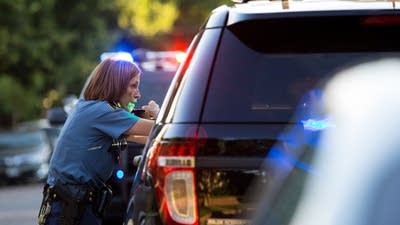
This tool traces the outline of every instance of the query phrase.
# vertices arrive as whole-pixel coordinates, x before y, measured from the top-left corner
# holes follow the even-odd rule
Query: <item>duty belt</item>
[[[87,191],[86,195],[85,193],[83,197],[84,198],[75,198],[75,196],[71,196],[58,188],[54,187],[48,187],[46,191],[48,196],[50,200],[57,201],[68,201],[66,202],[76,201],[77,203],[90,204],[94,204],[97,202],[99,194],[99,192],[91,191]]]

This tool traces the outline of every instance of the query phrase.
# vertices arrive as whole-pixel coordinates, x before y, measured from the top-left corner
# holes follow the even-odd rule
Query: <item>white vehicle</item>
[[[145,61],[140,64],[143,69],[150,71],[162,70],[165,71],[176,71],[183,60],[185,56],[185,53],[180,51],[148,51],[146,52],[145,53]]]

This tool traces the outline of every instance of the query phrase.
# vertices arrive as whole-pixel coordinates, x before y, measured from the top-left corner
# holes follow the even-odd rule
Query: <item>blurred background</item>
[[[0,0],[0,99],[1,103],[0,112],[0,130],[12,128],[19,122],[32,120],[44,117],[47,109],[60,105],[65,97],[73,94],[78,95],[86,78],[99,60],[100,55],[104,52],[126,51],[130,52],[141,49],[148,49],[154,51],[185,51],[197,30],[206,19],[211,9],[223,4],[231,4],[230,0],[117,0],[113,1],[105,0],[66,1],[56,0]]]
[[[0,0],[0,176],[0,224],[36,224],[36,217],[41,198],[42,182],[46,178],[49,160],[59,131],[57,127],[51,126],[46,119],[48,110],[59,107],[65,109],[74,103],[92,69],[97,65],[104,54],[121,51],[130,53],[143,70],[141,88],[142,98],[138,106],[146,103],[151,99],[155,99],[160,105],[183,55],[197,31],[207,18],[211,10],[222,4],[231,5],[231,0],[83,0]]]

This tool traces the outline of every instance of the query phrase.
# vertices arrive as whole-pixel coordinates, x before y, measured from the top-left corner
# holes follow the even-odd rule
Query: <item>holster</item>
[[[51,202],[49,198],[50,197],[49,192],[48,186],[47,183],[44,187],[43,192],[43,197],[39,211],[37,219],[38,219],[38,224],[40,225],[44,225],[46,222],[47,218],[51,211]]]
[[[87,195],[87,191],[80,188],[72,188],[68,186],[55,186],[53,189],[56,196],[61,202],[62,207],[60,219],[60,225],[78,225],[83,214],[87,203],[85,198]]]
[[[93,210],[96,214],[97,216],[101,218],[103,216],[105,208],[109,205],[112,199],[112,195],[113,195],[112,191],[109,187],[105,186],[98,192],[96,198],[97,200],[93,206]]]

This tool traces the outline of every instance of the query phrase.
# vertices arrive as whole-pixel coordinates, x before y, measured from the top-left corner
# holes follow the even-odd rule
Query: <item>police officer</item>
[[[89,83],[84,91],[83,98],[79,100],[69,115],[62,129],[55,149],[50,162],[49,174],[43,193],[43,199],[38,216],[39,224],[44,225],[92,225],[101,224],[101,214],[111,197],[111,192],[104,182],[111,176],[118,154],[118,150],[127,140],[144,144],[153,125],[153,120],[140,118],[128,111],[129,104],[140,98],[139,86],[140,82],[140,69],[132,62],[115,57],[104,60],[93,70]],[[154,118],[159,110],[159,106],[152,100],[145,108],[149,116]]]

